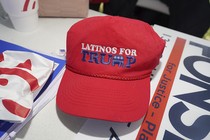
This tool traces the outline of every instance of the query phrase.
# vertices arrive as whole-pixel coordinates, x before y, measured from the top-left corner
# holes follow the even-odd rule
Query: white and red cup
[[[0,0],[4,10],[8,14],[13,25],[16,30],[23,32],[32,31],[37,27],[38,23],[38,10],[39,6],[38,4],[38,0]]]

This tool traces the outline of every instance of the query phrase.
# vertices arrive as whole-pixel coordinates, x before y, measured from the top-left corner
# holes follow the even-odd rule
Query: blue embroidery
[[[115,55],[117,56],[114,56],[112,63],[113,66],[115,66],[115,64],[118,64],[119,67],[123,67],[124,63],[124,59],[123,56]]]
[[[86,50],[83,50],[81,51],[82,55],[82,61],[85,62],[93,63],[98,64],[109,65],[113,66],[118,65],[119,67],[126,68],[130,68],[132,64],[134,64],[136,62],[136,58],[133,56],[126,56],[124,59],[124,56],[120,55],[107,54],[103,53],[95,52],[90,51],[90,52]]]

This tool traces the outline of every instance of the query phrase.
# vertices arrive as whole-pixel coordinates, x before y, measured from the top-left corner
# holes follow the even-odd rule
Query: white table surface
[[[6,41],[35,50],[48,53],[53,53],[57,52],[60,48],[65,48],[66,44],[66,34],[69,29],[73,24],[82,19],[83,18],[39,18],[39,23],[37,29],[31,32],[21,32],[17,31],[13,28],[11,23],[8,18],[2,18],[0,14],[0,39]],[[86,119],[68,115],[63,113],[58,109],[57,110],[55,99],[53,99],[50,103],[45,106],[32,120],[28,122],[24,128],[18,133],[14,139],[17,140],[69,140],[73,139],[75,135],[79,130],[82,125]],[[103,14],[94,11],[89,9],[88,17],[97,16],[102,16]],[[1,10],[0,13],[1,15]]]

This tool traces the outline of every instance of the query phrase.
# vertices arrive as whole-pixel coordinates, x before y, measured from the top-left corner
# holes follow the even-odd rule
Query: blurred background
[[[210,40],[209,34],[210,20],[210,0],[90,0],[90,9],[102,12],[109,15],[122,16],[130,18],[138,19],[146,22],[152,25],[156,24],[176,30],[182,32],[192,35]]]

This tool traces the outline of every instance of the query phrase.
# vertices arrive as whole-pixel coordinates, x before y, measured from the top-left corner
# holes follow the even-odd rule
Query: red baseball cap
[[[56,101],[59,108],[64,112],[73,115],[90,118],[106,120],[118,122],[132,122],[138,120],[144,116],[149,106],[150,94],[150,76],[153,70],[157,65],[164,49],[165,43],[154,31],[150,25],[142,21],[116,16],[99,16],[97,17],[87,18],[74,24],[69,30],[67,34],[67,40],[66,69],[60,84]]]

